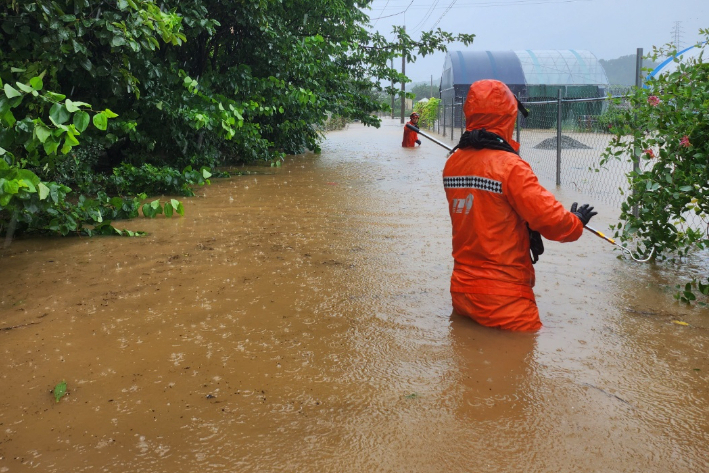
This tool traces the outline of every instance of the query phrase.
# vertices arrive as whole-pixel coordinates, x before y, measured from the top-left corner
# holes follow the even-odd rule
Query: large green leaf
[[[35,174],[31,171],[26,169],[19,169],[18,172],[18,177],[26,181],[30,182],[35,186],[39,185],[40,181],[40,178]]]
[[[10,110],[10,104],[9,100],[5,97],[0,97],[0,116],[3,116],[6,112]]]
[[[0,121],[5,124],[8,128],[11,128],[15,126],[16,120],[11,110],[8,110],[4,115],[0,115]]]
[[[142,208],[144,216],[148,218],[153,218],[157,215],[163,213],[163,210],[158,199],[149,203],[143,204]]]
[[[73,123],[76,129],[80,132],[82,132],[86,130],[88,126],[90,121],[90,117],[88,113],[83,111],[78,111],[80,112],[75,113],[73,117]]]
[[[71,132],[67,132],[66,135],[65,139],[64,144],[61,151],[63,154],[67,154],[72,148],[73,147],[79,145],[79,142]]]
[[[47,126],[42,123],[38,123],[40,124],[35,124],[35,132],[37,137],[41,143],[45,143],[48,137],[52,135],[52,130],[50,130]]]
[[[98,112],[92,119],[94,126],[100,130],[106,130],[107,128],[107,118],[104,112]]]
[[[53,120],[55,124],[63,124],[67,122],[71,116],[71,115],[63,104],[57,103],[50,108],[50,118]]]
[[[49,194],[50,190],[46,185],[40,182],[37,187],[38,187],[39,195],[40,200],[45,200]]]
[[[43,143],[43,147],[46,154],[50,155],[55,154],[57,149],[58,149],[60,142],[58,139],[53,136],[51,136],[47,138],[47,140]]]
[[[21,90],[26,93],[30,93],[34,91],[34,89],[29,85],[24,84],[20,82],[16,82],[17,87]]]
[[[18,180],[13,179],[11,180],[4,180],[3,185],[3,193],[8,194],[17,194],[19,190],[19,184]]]
[[[116,36],[112,36],[110,43],[112,47],[117,47],[122,46],[126,44],[126,40],[124,36],[118,35],[114,35]]]
[[[76,112],[80,110],[80,107],[90,107],[90,104],[83,102],[77,101],[73,101],[69,99],[66,99],[65,104],[66,109],[71,113],[72,113]]]
[[[43,87],[43,81],[41,77],[37,76],[32,78],[31,78],[29,82],[31,86],[34,90],[41,90]]]
[[[9,84],[5,84],[3,88],[8,99],[9,98],[10,98],[22,96],[22,94],[10,85]]]
[[[47,91],[43,94],[48,98],[53,101],[58,102],[63,100],[67,97],[64,95],[49,91]]]
[[[26,188],[26,192],[32,193],[36,193],[38,191],[37,190],[34,185],[31,181],[25,180],[24,179],[20,181],[20,187],[24,187]]]

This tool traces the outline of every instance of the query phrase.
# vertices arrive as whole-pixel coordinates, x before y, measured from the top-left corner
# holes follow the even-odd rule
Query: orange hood
[[[466,131],[483,128],[487,131],[494,133],[505,139],[515,150],[519,150],[520,145],[512,139],[514,129],[518,111],[516,98],[505,84],[496,80],[483,80],[472,83],[463,107],[466,118]]]

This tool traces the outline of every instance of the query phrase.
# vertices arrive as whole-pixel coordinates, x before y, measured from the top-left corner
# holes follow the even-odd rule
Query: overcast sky
[[[689,46],[698,41],[699,28],[709,28],[709,0],[375,0],[369,13],[373,27],[387,38],[392,39],[392,25],[406,25],[407,32],[417,39],[422,31],[438,27],[452,33],[474,33],[476,37],[472,45],[465,47],[459,43],[449,44],[449,51],[464,49],[481,50],[567,49],[588,50],[599,59],[612,59],[635,53],[637,48],[643,48],[645,53],[650,51],[654,45],[659,46],[675,40],[675,28],[680,27],[680,47]],[[443,66],[445,53],[436,53],[407,65],[406,73],[414,82],[429,81],[432,74],[437,85]]]

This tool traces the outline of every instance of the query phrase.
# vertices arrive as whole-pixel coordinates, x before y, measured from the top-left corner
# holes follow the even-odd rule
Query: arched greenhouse
[[[464,101],[471,83],[485,79],[494,79],[503,82],[523,101],[533,101],[554,100],[558,99],[558,91],[562,90],[562,97],[567,99],[603,97],[609,84],[605,71],[597,59],[591,52],[583,50],[521,50],[517,51],[451,51],[446,56],[440,84],[440,97],[445,105],[453,104],[458,105]],[[584,105],[586,114],[601,112],[602,102],[597,102],[598,110],[589,110],[589,104]]]

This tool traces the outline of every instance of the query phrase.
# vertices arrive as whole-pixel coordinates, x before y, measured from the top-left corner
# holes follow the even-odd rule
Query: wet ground
[[[448,285],[451,268],[449,220],[440,176],[447,152],[428,141],[419,149],[402,149],[400,121],[386,120],[380,130],[355,125],[329,134],[321,155],[290,156],[282,168],[259,168],[256,173],[213,182],[185,202],[184,218],[125,221],[117,226],[150,232],[146,238],[105,238],[19,239],[0,253],[3,282],[0,292],[0,472],[417,472],[700,472],[708,469],[708,310],[675,304],[672,295],[676,270],[619,259],[612,246],[589,233],[570,245],[548,242],[537,268],[536,296],[545,328],[535,335],[484,329],[451,313]],[[605,206],[592,223],[601,230],[616,221],[617,209]],[[565,191],[555,192],[565,205],[590,199]],[[69,393],[56,403],[50,390],[64,379]],[[707,274],[706,257],[681,272]]]

